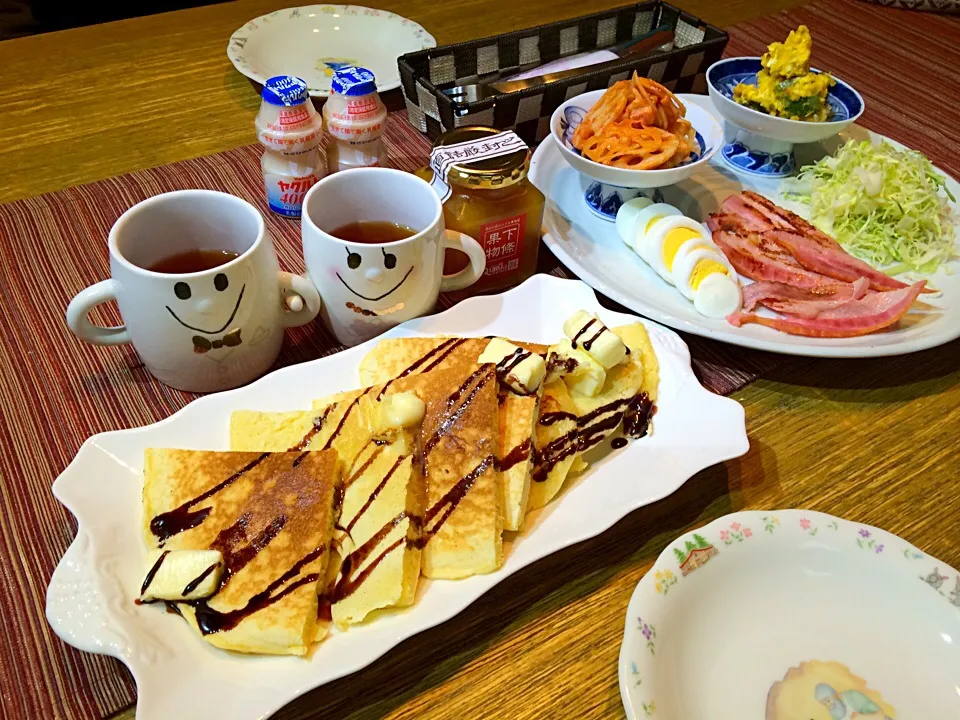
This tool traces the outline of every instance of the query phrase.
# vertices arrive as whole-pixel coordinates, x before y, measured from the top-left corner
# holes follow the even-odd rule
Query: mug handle
[[[458,250],[466,254],[470,261],[470,265],[454,275],[444,275],[441,280],[440,291],[445,292],[461,290],[475,283],[483,275],[486,264],[485,252],[478,242],[473,238],[463,233],[446,229],[443,244],[445,249],[453,249]]]
[[[283,322],[285,329],[304,325],[312,321],[318,315],[321,305],[321,299],[317,290],[311,282],[304,277],[279,270],[279,282],[286,310],[283,314]]]
[[[88,314],[97,306],[111,300],[115,301],[120,284],[114,279],[108,279],[86,288],[76,295],[69,304],[66,313],[66,319],[69,329],[80,339],[97,345],[118,345],[132,342],[129,332],[124,325],[109,327],[98,326],[91,323],[88,318]]]

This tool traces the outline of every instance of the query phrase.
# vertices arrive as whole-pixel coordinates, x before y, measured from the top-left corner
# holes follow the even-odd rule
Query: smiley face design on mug
[[[416,277],[413,253],[407,252],[403,246],[371,247],[345,247],[345,265],[334,269],[335,276],[352,297],[344,305],[358,315],[368,317],[388,315],[404,309],[403,299],[409,294],[408,287],[415,283]]]
[[[190,339],[194,353],[203,354],[242,345],[241,328],[234,324],[247,313],[241,313],[244,297],[253,278],[244,266],[223,269],[211,277],[207,275],[178,280],[172,284],[169,294],[169,302],[164,306],[171,319],[190,332]],[[251,287],[249,293],[254,293],[256,289]]]

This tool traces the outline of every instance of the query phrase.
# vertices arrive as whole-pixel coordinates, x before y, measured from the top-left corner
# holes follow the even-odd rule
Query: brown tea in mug
[[[239,253],[231,251],[214,249],[197,249],[179,253],[166,258],[150,266],[146,269],[153,272],[168,274],[179,274],[206,271],[223,265],[239,257]]]
[[[360,221],[343,225],[329,233],[335,237],[345,241],[368,244],[383,244],[405,239],[416,235],[417,231],[401,224],[384,221]]]

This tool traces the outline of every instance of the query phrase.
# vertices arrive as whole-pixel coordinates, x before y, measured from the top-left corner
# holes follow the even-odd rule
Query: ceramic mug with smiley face
[[[328,176],[312,187],[304,199],[302,219],[303,250],[308,274],[323,299],[321,316],[339,341],[348,346],[359,344],[402,322],[433,311],[439,293],[467,288],[482,276],[485,268],[485,255],[482,247],[471,237],[445,228],[442,204],[429,184],[415,175],[388,168],[371,167],[353,169]],[[385,222],[409,228],[414,234],[403,239],[377,244],[353,242],[337,237],[333,232],[348,225]],[[469,265],[455,275],[443,276],[444,253],[448,247],[467,254]]]
[[[101,345],[132,343],[148,370],[163,383],[186,391],[207,392],[237,387],[262,375],[278,357],[285,328],[302,325],[316,318],[321,303],[318,293],[307,279],[280,271],[275,250],[260,213],[249,203],[232,195],[208,190],[184,190],[154,196],[127,210],[111,228],[108,243],[112,278],[84,289],[72,300],[67,310],[67,326],[82,340]],[[96,306],[115,299],[124,325],[105,328],[91,323],[87,315]],[[184,269],[191,266],[198,251],[203,251],[194,271],[158,271],[175,258],[184,258]],[[218,257],[221,264],[205,269],[201,257]]]

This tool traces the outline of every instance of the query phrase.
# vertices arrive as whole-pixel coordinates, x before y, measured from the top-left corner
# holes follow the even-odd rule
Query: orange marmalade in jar
[[[470,126],[447,131],[436,140],[431,157],[431,167],[422,168],[415,173],[432,184],[442,199],[446,227],[474,238],[485,249],[486,269],[481,279],[469,289],[470,294],[498,291],[518,284],[535,274],[545,200],[543,194],[527,179],[530,157],[529,147],[513,133],[480,126]],[[444,267],[444,275],[455,274],[470,262],[462,252],[447,249]]]

